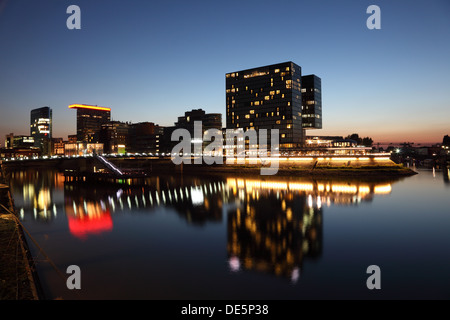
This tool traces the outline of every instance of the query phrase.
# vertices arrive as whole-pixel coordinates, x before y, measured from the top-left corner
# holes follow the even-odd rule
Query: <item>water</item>
[[[59,272],[54,268],[28,239],[46,298],[81,299],[371,299],[450,299],[450,185],[447,171],[422,171],[417,175],[402,179],[380,180],[312,179],[304,178],[217,176],[191,177],[154,177],[140,184],[128,180],[120,184],[65,183],[63,175],[55,171],[14,171],[12,181],[15,204],[24,225],[55,265]],[[81,268],[81,290],[68,290],[66,286],[66,268],[75,264]],[[368,265],[378,265],[381,270],[381,290],[369,290],[366,285]]]

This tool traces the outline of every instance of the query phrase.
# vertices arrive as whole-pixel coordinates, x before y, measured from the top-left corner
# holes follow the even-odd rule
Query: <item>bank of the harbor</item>
[[[133,170],[150,174],[167,173],[171,174],[187,172],[194,173],[213,173],[217,172],[239,174],[261,174],[261,168],[274,168],[270,175],[285,176],[330,176],[371,177],[375,176],[386,177],[398,177],[414,175],[417,171],[394,162],[388,157],[373,156],[355,157],[336,156],[330,157],[304,157],[271,159],[251,161],[247,158],[243,163],[229,162],[224,158],[222,163],[205,164],[204,159],[199,165],[195,159],[191,158],[185,163],[176,165],[170,158],[144,157],[106,157],[109,161],[119,168],[126,170]],[[68,172],[73,176],[80,174],[85,175],[93,172],[99,168],[99,163],[92,157],[81,157],[77,158],[71,158],[40,160],[9,161],[4,164],[9,169],[47,168],[51,167]]]
[[[0,164],[0,266],[0,300],[38,300],[39,296],[36,276],[32,270],[31,258],[21,225],[17,217],[14,212],[14,204],[7,179],[1,163]]]

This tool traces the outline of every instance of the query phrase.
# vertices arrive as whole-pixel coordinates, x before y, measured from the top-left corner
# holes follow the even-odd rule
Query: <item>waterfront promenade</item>
[[[14,212],[14,206],[9,187],[9,184],[7,180],[1,162],[0,164],[0,259],[0,300],[38,300],[38,295],[30,266],[27,245],[19,222]]]

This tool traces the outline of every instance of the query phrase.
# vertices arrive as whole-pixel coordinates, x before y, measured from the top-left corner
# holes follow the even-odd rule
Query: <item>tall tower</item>
[[[40,108],[31,110],[30,117],[30,134],[34,139],[34,146],[39,148],[43,151],[46,151],[47,145],[52,137],[52,109],[47,106]]]

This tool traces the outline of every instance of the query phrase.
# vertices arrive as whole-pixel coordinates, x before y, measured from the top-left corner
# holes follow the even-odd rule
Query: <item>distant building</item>
[[[301,80],[302,106],[302,127],[305,129],[322,129],[322,108],[321,85],[321,79],[315,75],[308,75],[306,76],[302,76]]]
[[[71,143],[76,143],[77,141],[77,135],[69,135],[68,138],[68,142]]]
[[[207,113],[202,109],[193,109],[193,110],[185,112],[184,116],[180,116],[174,126],[165,128],[162,146],[162,152],[171,152],[172,148],[180,141],[171,141],[171,137],[173,132],[177,129],[184,129],[188,130],[192,138],[192,143],[201,143],[204,145],[209,143],[207,142],[198,142],[194,140],[195,133],[194,131],[195,121],[200,121],[202,125],[201,130],[202,137],[205,132],[210,129],[215,129],[222,130],[222,115],[219,113]]]
[[[64,155],[69,156],[80,156],[88,154],[103,154],[103,144],[101,143],[65,143],[64,146]]]
[[[127,151],[133,153],[148,153],[154,154],[162,152],[162,145],[163,141],[164,127],[158,125],[151,122],[143,122],[139,123],[131,124],[129,130],[129,142]]]
[[[6,134],[5,141],[5,148],[12,148],[14,143],[14,135],[15,134],[11,133],[7,135]]]
[[[52,135],[52,112],[51,108],[47,107],[40,108],[31,110],[30,115],[30,134],[34,139],[34,146],[41,149],[42,153],[46,155],[50,153],[50,149],[49,146],[51,141]]]
[[[103,150],[105,153],[116,154],[124,154],[127,150],[127,146],[129,138],[129,124],[124,122],[112,121],[101,125],[100,137],[99,141],[105,145]]]
[[[57,155],[59,156],[64,155],[65,149],[65,143],[63,140],[63,138],[52,138],[51,145],[51,155]]]
[[[18,136],[14,136],[13,141],[13,148],[31,148],[35,147],[35,142],[34,137],[30,136],[25,136],[22,135]]]
[[[279,129],[279,137],[280,149],[295,149],[303,146],[305,134],[303,129],[322,128],[322,121],[321,82],[319,77],[312,75],[302,77],[301,67],[292,62],[287,62],[228,73],[226,75],[226,129],[242,129],[246,131],[252,129],[256,130],[267,129],[270,144],[270,129]],[[305,86],[301,83],[305,81]],[[303,98],[302,93],[306,94]]]
[[[79,104],[69,105],[70,109],[77,109],[77,142],[90,143],[98,143],[100,139],[100,133],[102,125],[110,122],[110,113],[111,109],[103,107],[88,105]]]
[[[305,147],[311,148],[332,147],[334,141],[342,140],[344,138],[341,136],[306,136],[305,145]]]
[[[30,148],[20,148],[14,147],[16,148],[0,148],[0,158],[27,158],[38,157],[42,154],[39,148],[32,147]]]

